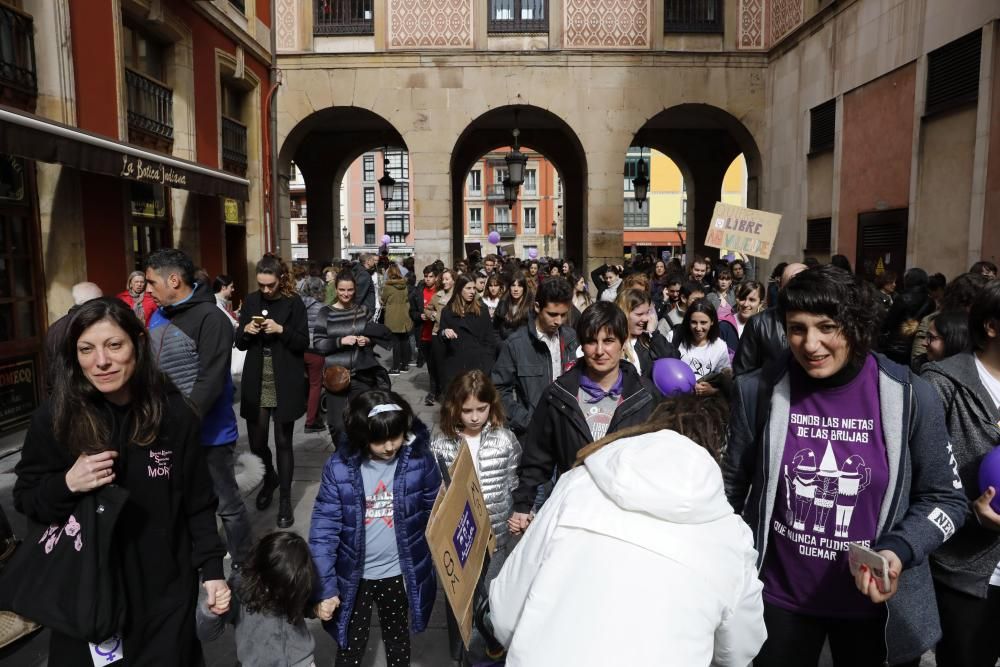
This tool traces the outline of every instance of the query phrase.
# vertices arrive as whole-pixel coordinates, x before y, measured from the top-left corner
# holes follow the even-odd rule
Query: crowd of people
[[[389,666],[410,665],[410,633],[425,630],[438,588],[424,531],[446,469],[467,445],[483,490],[497,548],[483,574],[491,614],[476,628],[465,658],[482,663],[499,640],[509,665],[620,664],[815,666],[827,641],[836,665],[915,665],[933,648],[939,666],[996,664],[1000,642],[989,629],[1000,613],[1000,516],[992,506],[997,487],[979,488],[979,464],[1000,440],[1000,286],[993,263],[979,262],[952,280],[911,267],[900,278],[888,270],[869,283],[854,273],[845,257],[776,265],[767,281],[756,280],[746,262],[637,258],[581,275],[570,261],[475,255],[448,267],[364,254],[355,262],[287,264],[268,254],[255,265],[256,289],[237,304],[232,277],[204,275],[181,250],[153,252],[117,298],[104,298],[93,284],[74,286],[74,309],[48,330],[51,396],[34,415],[16,471],[15,507],[37,523],[64,524],[81,496],[115,483],[131,492],[114,542],[129,610],[121,633],[126,664],[198,665],[202,646],[233,624],[242,665],[311,665],[314,646],[305,618],[318,617],[338,645],[337,666],[362,664],[375,606]],[[336,447],[324,468],[306,539],[285,531],[254,538],[233,469],[237,434],[234,377],[251,450],[263,462],[264,476],[254,502],[264,512],[278,493],[277,528],[292,527],[293,426],[304,415],[306,433],[329,430]],[[429,374],[424,406],[439,406],[436,424],[424,424],[392,384],[415,367]],[[87,639],[53,630],[50,657],[58,665],[92,664]],[[689,394],[670,393],[655,381],[661,360],[687,364],[695,381]],[[883,560],[887,572],[849,565],[852,543]],[[229,551],[233,570],[226,580],[222,557]]]

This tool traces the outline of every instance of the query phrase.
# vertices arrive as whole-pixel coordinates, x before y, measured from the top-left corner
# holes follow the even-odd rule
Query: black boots
[[[288,528],[293,525],[294,521],[291,505],[289,497],[279,497],[279,506],[277,519],[276,523],[277,527],[283,529]]]
[[[258,510],[262,511],[267,509],[270,505],[272,501],[274,491],[278,488],[279,483],[277,474],[272,467],[266,471],[262,486],[256,498],[256,506]]]

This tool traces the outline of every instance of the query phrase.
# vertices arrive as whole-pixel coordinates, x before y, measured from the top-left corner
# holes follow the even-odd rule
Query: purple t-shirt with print
[[[879,409],[878,370],[875,358],[870,354],[858,375],[846,385],[818,390],[798,365],[792,362],[790,418],[781,464],[781,472],[769,531],[768,546],[761,574],[764,601],[784,609],[809,615],[844,618],[866,618],[879,613],[877,606],[857,591],[848,567],[848,542],[860,542],[869,547],[875,541],[879,514],[888,483],[888,460]]]

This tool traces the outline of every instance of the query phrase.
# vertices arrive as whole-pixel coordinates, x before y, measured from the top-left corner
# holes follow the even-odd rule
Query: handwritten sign
[[[729,250],[766,259],[770,257],[781,220],[781,215],[717,202],[713,212],[705,245],[716,248],[725,248]]]
[[[120,173],[121,178],[127,178],[141,182],[152,183],[168,186],[187,187],[187,175],[160,163],[146,161],[127,155],[121,155],[122,165]]]

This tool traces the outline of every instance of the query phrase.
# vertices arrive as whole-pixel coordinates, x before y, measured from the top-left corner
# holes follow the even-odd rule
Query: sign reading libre
[[[121,155],[122,165],[120,176],[124,178],[128,178],[142,182],[149,182],[169,186],[187,187],[187,175],[160,163],[152,162],[145,162],[141,159],[126,155]]]
[[[766,259],[770,256],[780,224],[781,215],[717,202],[714,210],[705,244],[710,247],[721,248]]]

